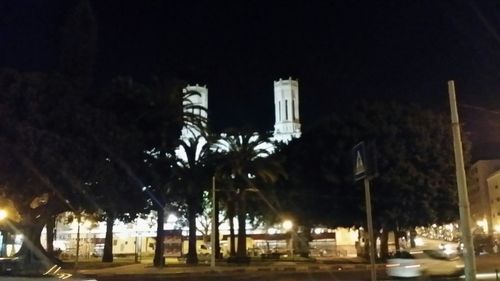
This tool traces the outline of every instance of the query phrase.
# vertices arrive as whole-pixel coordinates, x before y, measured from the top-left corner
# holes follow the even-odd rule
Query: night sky
[[[484,149],[477,158],[500,156],[500,148],[490,143],[500,143],[500,6],[498,1],[325,1],[145,1],[100,1],[91,1],[98,24],[98,53],[96,71],[97,81],[103,82],[118,75],[129,75],[144,82],[154,75],[180,78],[192,84],[207,84],[209,91],[209,112],[212,125],[219,130],[229,127],[249,126],[261,130],[272,130],[274,122],[273,95],[273,80],[291,77],[299,80],[301,121],[305,130],[320,118],[334,112],[341,112],[346,105],[360,99],[411,102],[439,110],[449,110],[446,81],[455,79],[461,116],[475,147]],[[5,0],[0,2],[0,67],[10,67],[25,71],[47,71],[55,68],[60,47],[61,28],[66,16],[76,5],[76,0],[43,1],[37,0]]]

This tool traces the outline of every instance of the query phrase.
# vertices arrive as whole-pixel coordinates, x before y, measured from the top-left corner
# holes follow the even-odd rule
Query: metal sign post
[[[371,281],[376,281],[375,253],[375,245],[373,228],[372,217],[371,197],[370,190],[370,184],[368,175],[374,173],[369,168],[369,163],[364,143],[362,142],[353,147],[353,169],[355,182],[362,179],[364,180],[365,194],[365,200],[367,221],[368,233],[369,237],[368,240],[370,252],[371,276]]]
[[[366,211],[367,221],[369,236],[370,255],[371,273],[371,280],[374,281],[376,280],[375,256],[375,246],[374,235],[372,219],[371,194],[370,196],[370,183],[368,177],[364,178],[365,195],[365,199]]]

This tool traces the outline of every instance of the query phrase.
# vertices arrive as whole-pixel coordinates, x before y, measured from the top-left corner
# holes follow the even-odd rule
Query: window
[[[296,118],[295,115],[295,108],[294,99],[292,99],[292,119],[294,122]]]
[[[285,120],[288,120],[288,100],[285,100]]]
[[[281,101],[279,101],[278,104],[278,109],[279,117],[279,121],[282,121],[281,116]]]

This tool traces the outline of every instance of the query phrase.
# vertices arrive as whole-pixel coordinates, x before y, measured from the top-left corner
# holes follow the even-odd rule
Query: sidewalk
[[[77,271],[81,274],[94,277],[116,275],[162,275],[166,274],[173,275],[187,275],[225,273],[259,272],[272,271],[334,271],[347,270],[366,269],[370,267],[364,260],[357,258],[333,258],[331,259],[325,259],[317,261],[304,262],[284,261],[277,261],[269,263],[264,263],[256,261],[248,265],[235,265],[224,262],[217,263],[215,267],[211,268],[208,264],[201,264],[192,266],[166,261],[166,266],[162,268],[157,268],[152,265],[151,261],[147,261],[140,263],[115,267],[111,267],[98,269],[87,269]],[[385,264],[377,264],[377,267],[385,267]]]

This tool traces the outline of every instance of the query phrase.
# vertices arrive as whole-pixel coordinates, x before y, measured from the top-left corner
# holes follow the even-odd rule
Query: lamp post
[[[215,186],[215,176],[213,176],[212,179],[212,214],[211,219],[212,223],[211,224],[211,261],[210,265],[212,268],[215,267],[215,260],[216,256],[215,241],[216,237],[215,233],[218,226],[216,220],[216,212],[215,208],[216,202],[215,191],[216,193]]]
[[[468,197],[467,184],[464,164],[462,143],[461,138],[459,118],[457,109],[455,88],[453,79],[452,81],[448,81],[448,87],[451,115],[451,121],[453,137],[453,142],[455,159],[457,187],[459,200],[459,209],[463,242],[464,242],[464,253],[465,275],[465,279],[469,281],[476,281],[476,263],[474,253],[473,239],[472,238],[470,216],[470,206]]]
[[[81,212],[78,212],[77,215],[77,228],[76,247],[76,254],[74,268],[75,273],[78,269],[80,245],[80,235],[81,217]]]

